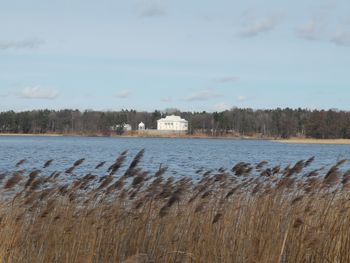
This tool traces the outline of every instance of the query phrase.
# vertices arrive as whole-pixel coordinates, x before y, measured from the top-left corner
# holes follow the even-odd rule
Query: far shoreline
[[[6,137],[61,137],[66,136],[63,134],[47,134],[41,133],[43,134],[26,133],[0,133],[0,136]]]
[[[324,139],[306,138],[292,138],[288,139],[282,139],[272,140],[279,143],[290,144],[314,144],[333,145],[350,145],[350,139]]]
[[[113,138],[160,138],[197,139],[213,139],[236,140],[256,140],[269,141],[284,144],[312,144],[335,145],[350,145],[350,139],[326,139],[304,138],[295,138],[283,139],[267,137],[249,136],[214,136],[199,134],[190,135],[184,134],[167,134],[156,136],[133,134],[126,134],[122,135],[112,134],[84,134],[66,133],[64,134],[56,133],[0,133],[0,137],[90,137]]]
[[[168,138],[191,139],[216,139],[239,140],[272,140],[272,138],[263,137],[245,136],[212,136],[200,134],[195,135],[179,134],[172,134],[156,135],[152,136],[150,135],[126,134],[122,135],[112,134],[108,135],[100,134],[83,134],[67,133],[63,134],[57,133],[37,133],[39,134],[33,133],[0,133],[0,137],[90,137],[113,138]]]

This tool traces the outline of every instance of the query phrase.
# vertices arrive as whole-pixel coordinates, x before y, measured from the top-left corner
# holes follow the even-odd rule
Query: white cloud
[[[24,88],[21,92],[20,97],[28,99],[54,99],[58,96],[58,92],[54,89],[50,88],[43,88],[36,86],[34,87],[28,87]]]
[[[338,45],[349,46],[350,46],[350,30],[341,29],[339,28],[336,32],[331,41],[332,42]]]
[[[324,22],[320,21],[322,20],[313,19],[309,21],[308,22],[297,29],[297,35],[301,38],[309,40],[319,40],[323,38],[324,34]]]
[[[214,105],[214,110],[217,111],[222,111],[229,110],[233,107],[232,106],[224,102],[219,103]]]
[[[200,101],[209,100],[214,98],[221,97],[221,94],[219,94],[209,90],[203,90],[196,92],[188,96],[185,100],[190,101]]]
[[[124,90],[120,92],[116,95],[116,97],[124,99],[130,97],[131,93],[131,92],[127,90]]]
[[[244,37],[254,37],[260,34],[261,33],[265,33],[271,31],[280,24],[283,19],[283,15],[280,13],[278,14],[274,14],[267,17],[263,19],[254,21],[251,21],[239,31],[239,36]]]
[[[297,29],[297,35],[301,38],[309,40],[329,41],[337,45],[346,46],[350,46],[350,26],[346,22],[339,26],[333,35],[330,32],[330,30],[326,30],[328,25],[327,25],[325,16],[320,16],[318,19],[314,18],[304,25]]]
[[[235,82],[239,80],[240,78],[237,76],[224,76],[226,77],[222,77],[214,79],[215,82],[220,83],[224,83]]]
[[[0,39],[0,50],[15,49],[30,49],[37,48],[44,43],[44,41],[39,39],[33,38],[35,39],[29,39],[18,41],[1,41]]]
[[[240,95],[238,96],[237,97],[237,101],[242,102],[247,100],[248,98],[246,96]]]
[[[166,10],[164,4],[159,0],[158,1],[154,0],[142,0],[137,2],[136,8],[137,14],[141,17],[149,17],[162,16],[166,14]]]

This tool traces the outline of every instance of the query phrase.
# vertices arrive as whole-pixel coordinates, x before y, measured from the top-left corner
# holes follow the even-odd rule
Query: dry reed
[[[315,159],[302,160],[283,169],[279,166],[269,167],[265,160],[255,165],[243,162],[237,164],[229,172],[224,168],[211,171],[198,170],[196,174],[203,174],[199,182],[187,178],[176,179],[166,174],[167,168],[162,166],[153,175],[141,169],[140,163],[145,151],[141,150],[128,166],[125,165],[127,152],[123,152],[107,170],[106,175],[102,177],[93,174],[77,175],[67,180],[57,171],[45,177],[44,172],[36,169],[30,172],[16,171],[4,178],[0,193],[0,262],[7,262],[350,262],[350,220],[349,191],[350,171],[342,171],[345,160],[340,161],[323,174],[323,169],[305,171]],[[86,159],[80,159],[65,171],[70,174]],[[54,160],[48,160],[42,168],[48,168]],[[95,169],[101,169],[107,162],[100,162]],[[124,165],[126,169],[124,173],[119,172]]]

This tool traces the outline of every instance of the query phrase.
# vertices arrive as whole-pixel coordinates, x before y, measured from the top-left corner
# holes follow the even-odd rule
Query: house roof
[[[183,119],[179,116],[173,115],[169,115],[171,116],[166,116],[166,117],[159,120],[158,119],[158,123],[160,120],[161,122],[165,121],[170,122],[168,121],[173,122],[188,122],[187,120]]]

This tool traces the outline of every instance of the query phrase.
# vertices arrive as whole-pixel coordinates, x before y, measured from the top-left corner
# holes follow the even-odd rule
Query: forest
[[[204,134],[210,136],[252,136],[264,138],[278,138],[305,137],[325,139],[350,138],[350,112],[335,110],[318,110],[282,108],[258,110],[237,108],[220,112],[181,112],[175,109],[162,111],[156,110],[152,112],[142,112],[134,110],[108,111],[97,111],[89,110],[83,111],[66,109],[62,110],[35,110],[19,112],[9,111],[0,112],[0,133],[47,134],[45,133],[59,134],[103,135],[122,134],[123,128],[114,130],[110,127],[120,127],[124,124],[130,124],[135,131],[141,121],[145,123],[147,129],[156,129],[158,119],[169,114],[177,114],[189,121],[189,134]]]

